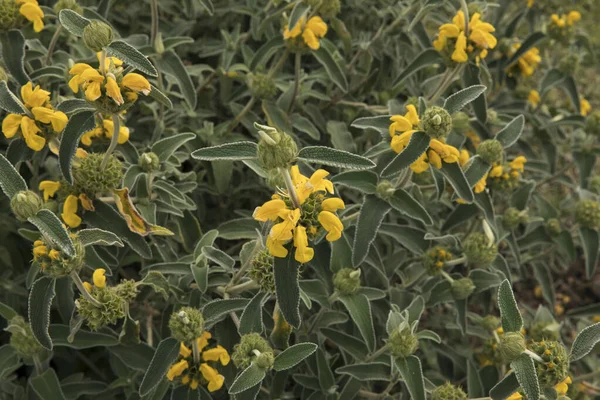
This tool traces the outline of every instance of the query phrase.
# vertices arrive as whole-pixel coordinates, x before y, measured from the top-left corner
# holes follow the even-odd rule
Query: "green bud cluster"
[[[172,336],[179,341],[185,343],[191,343],[198,338],[202,336],[204,329],[204,319],[202,314],[198,309],[191,307],[182,307],[179,311],[173,312],[169,321],[169,326]]]
[[[423,262],[424,266],[426,270],[430,275],[435,276],[439,274],[441,269],[444,267],[445,262],[450,260],[452,258],[452,254],[445,249],[439,246],[437,246],[427,251],[428,252],[424,255]]]
[[[249,275],[260,287],[263,292],[270,293],[275,293],[275,288],[274,273],[273,268],[274,258],[267,249],[262,249],[252,260],[248,271]]]
[[[124,302],[129,303],[136,298],[138,293],[137,284],[135,280],[122,280],[118,285],[114,287],[116,293]]]
[[[516,228],[523,222],[525,218],[525,214],[516,208],[510,207],[504,213],[502,222],[504,228],[508,230],[512,230]]]
[[[563,381],[569,374],[569,362],[568,353],[565,347],[560,343],[556,341],[542,341],[532,343],[529,349],[543,359],[543,363],[535,362],[538,379],[542,387],[551,387]]]
[[[559,329],[551,329],[549,323],[544,321],[540,321],[533,324],[528,331],[528,335],[532,340],[539,341],[543,341],[548,340],[555,341],[559,339]]]
[[[29,190],[25,191],[21,191],[14,195],[10,202],[11,209],[19,221],[25,221],[29,218],[35,216],[39,210],[43,209],[43,202],[39,195],[32,191]]]
[[[482,233],[472,233],[463,241],[463,250],[469,262],[470,263],[479,266],[486,266],[493,262],[497,256],[498,252],[497,244],[490,244],[486,235]]]
[[[409,328],[404,328],[402,329],[397,329],[393,331],[388,340],[387,345],[390,349],[391,352],[394,357],[407,357],[415,353],[419,346],[418,338],[413,334]]]
[[[513,361],[523,353],[526,349],[525,341],[524,336],[521,332],[505,332],[501,337],[500,342],[498,346],[498,351],[502,358],[505,362],[509,363]]]
[[[395,184],[387,180],[381,180],[377,185],[376,190],[377,196],[384,200],[389,200],[394,194],[396,190]]]
[[[585,123],[585,132],[591,135],[598,136],[600,136],[600,110],[596,110],[591,113],[591,114],[587,116]]]
[[[471,279],[464,277],[453,281],[451,285],[451,292],[455,300],[461,300],[465,299],[472,294],[475,289],[475,285]]]
[[[30,358],[43,352],[44,350],[34,336],[30,324],[25,321],[23,317],[19,316],[15,316],[9,321],[9,325],[6,329],[11,332],[10,340],[10,344],[22,358]]]
[[[240,369],[245,369],[251,364],[256,361],[261,368],[268,369],[272,368],[274,360],[274,355],[273,350],[267,341],[257,333],[253,333],[242,336],[239,343],[234,346],[233,353],[231,357],[236,367]]]
[[[297,145],[291,136],[283,132],[280,132],[274,128],[263,126],[256,126],[261,129],[261,139],[258,144],[257,156],[261,165],[268,170],[279,168],[288,168],[296,159],[298,150]]]
[[[503,154],[503,147],[501,143],[497,140],[493,139],[489,139],[482,142],[477,148],[477,153],[483,160],[489,164],[501,163]]]
[[[0,32],[5,32],[12,29],[19,27],[24,20],[19,11],[20,5],[14,0],[0,0]]]
[[[97,330],[107,325],[116,324],[118,320],[125,317],[124,305],[125,301],[120,295],[116,287],[109,287],[107,286],[103,288],[93,287],[90,295],[100,303],[100,307],[82,294],[76,302],[76,307],[79,315],[86,321],[86,325],[92,330]]]
[[[104,157],[103,153],[91,153],[86,157],[80,160],[80,164],[73,169],[74,188],[76,192],[85,194],[92,199],[99,193],[111,192],[120,186],[123,178],[123,164],[114,155],[110,155],[107,163],[104,169],[100,168]]]
[[[334,275],[333,279],[333,283],[335,288],[340,294],[345,295],[355,294],[360,288],[360,277],[361,273],[360,269],[343,268]]]
[[[556,218],[552,218],[547,221],[545,225],[545,228],[547,232],[550,236],[555,236],[561,233],[562,230],[560,221]]]
[[[74,11],[79,14],[82,14],[83,10],[81,6],[78,4],[76,0],[59,0],[53,7],[54,11],[58,14],[61,10],[66,9],[68,9]]]
[[[154,172],[160,168],[160,160],[157,154],[153,152],[148,152],[142,154],[139,159],[138,163],[141,168],[146,172]]]
[[[276,96],[277,92],[277,88],[274,81],[272,77],[267,74],[261,73],[248,74],[249,83],[249,87],[254,96],[262,100],[266,99],[270,99]]]
[[[444,141],[445,139],[452,129],[452,117],[444,108],[435,106],[427,109],[421,119],[420,128],[428,134],[432,138]]]
[[[95,52],[100,52],[113,41],[113,31],[111,27],[107,24],[99,20],[93,20],[83,29],[83,40],[86,46],[91,50]]]
[[[600,228],[600,203],[593,200],[588,199],[586,200],[582,200],[577,204],[575,212],[575,219],[581,226],[592,229],[596,229]]]
[[[79,237],[75,234],[71,234],[70,236],[75,249],[74,256],[70,257],[59,249],[53,247],[53,244],[49,243],[43,238],[40,239],[41,245],[46,248],[46,254],[40,256],[36,256],[34,251],[34,261],[39,265],[41,270],[48,275],[57,278],[68,276],[73,272],[77,272],[80,271],[84,264],[85,254],[85,248]],[[39,246],[35,245],[34,249]]]
[[[431,394],[431,400],[467,400],[467,396],[463,390],[459,387],[453,385],[449,382],[448,382],[434,389]]]
[[[464,135],[470,130],[470,126],[469,117],[466,113],[462,112],[458,112],[452,115],[452,125],[454,130],[458,133]]]

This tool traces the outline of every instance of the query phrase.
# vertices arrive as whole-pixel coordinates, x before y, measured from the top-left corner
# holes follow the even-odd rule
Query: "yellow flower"
[[[424,172],[429,169],[429,164],[428,160],[427,155],[426,153],[423,153],[410,167],[413,172],[417,174]]]
[[[46,201],[51,197],[53,197],[58,190],[59,190],[61,186],[60,182],[45,180],[40,182],[39,186],[39,190],[43,192],[43,196],[45,201]]]
[[[118,67],[122,66],[123,62],[119,59],[115,57],[105,57],[105,61],[104,70],[108,70],[112,67]],[[97,52],[96,55],[99,63],[101,62],[102,56],[102,52]]]
[[[179,355],[180,355],[184,358],[185,358],[189,357],[192,353],[192,352],[184,343],[180,343],[180,348]]]
[[[541,63],[541,57],[539,54],[539,48],[533,47],[522,55],[518,60],[517,65],[519,69],[522,76],[527,77],[531,76],[534,72],[536,67]],[[521,46],[520,42],[512,45],[512,54],[518,50]]]
[[[38,4],[37,0],[16,0],[17,4],[22,4],[19,10],[20,14],[24,16],[27,20],[33,23],[33,27],[35,32],[40,32],[44,27],[43,19],[45,14]]]
[[[530,8],[532,7],[535,1],[536,0],[527,0],[527,7]]]
[[[308,237],[306,233],[306,228],[300,225],[295,228],[294,233],[293,242],[294,240],[294,247],[296,247],[295,256],[296,261],[302,263],[306,263],[310,261],[314,256],[314,249],[309,247],[308,246]]]
[[[230,357],[226,349],[219,345],[216,346],[218,347],[207,350],[202,353],[202,357],[204,361],[219,361],[224,366],[228,365],[230,361]]]
[[[119,86],[116,81],[114,77],[114,76],[109,75],[107,78],[106,86],[106,92],[109,97],[114,100],[116,104],[120,105],[124,104],[124,101]]]
[[[454,50],[451,56],[452,60],[458,63],[468,62],[469,54],[478,50],[477,61],[486,57],[488,53],[488,49],[493,49],[497,44],[497,40],[493,34],[495,29],[491,24],[481,21],[481,16],[478,12],[473,14],[468,25],[468,37],[465,31],[465,16],[462,11],[458,11],[450,24],[445,24],[440,27],[438,37],[433,43],[435,49],[441,52],[445,49],[448,43],[448,39],[456,39],[454,43]]]
[[[476,193],[480,193],[484,191],[485,190],[488,174],[486,174],[475,184],[474,188],[474,192]]]
[[[211,367],[206,363],[202,363],[200,366],[200,371],[202,375],[208,382],[208,388],[209,392],[213,392],[219,390],[223,385],[224,381],[224,377],[219,374],[217,370]]]
[[[120,84],[123,87],[131,90],[135,92],[141,92],[145,95],[149,94],[151,90],[151,86],[149,82],[146,78],[139,74],[135,73],[129,73],[124,76]]]
[[[524,172],[524,165],[527,161],[526,157],[522,156],[518,156],[513,160],[509,163],[510,167],[514,170],[518,171],[522,173]]]
[[[37,245],[39,246],[35,246],[33,250],[34,259],[47,255],[48,251],[47,247],[44,245]]]
[[[318,50],[320,47],[320,39],[326,35],[328,28],[325,22],[319,16],[315,16],[306,21],[306,17],[302,17],[294,27],[290,31],[288,26],[285,27],[283,35],[284,39],[288,39],[298,37],[301,33],[305,44],[314,50]]]
[[[21,120],[20,128],[26,143],[28,147],[35,151],[39,151],[42,150],[46,143],[46,139],[38,135],[41,131],[37,125],[34,120],[24,115]]]
[[[345,205],[342,199],[338,198],[329,198],[324,200],[321,204],[321,207],[323,211],[327,211],[334,212],[338,210],[339,209],[344,209]]]
[[[23,116],[18,114],[8,114],[4,119],[2,123],[2,131],[6,138],[12,138],[16,133],[20,127]]]
[[[118,139],[117,140],[118,144],[122,144],[127,142],[129,138],[130,133],[129,128],[121,124],[119,127]],[[104,133],[107,138],[112,138],[114,131],[114,122],[110,119],[104,119],[103,122]]]
[[[570,376],[567,376],[563,381],[559,383],[554,387],[558,394],[563,396],[567,394],[568,389],[568,385],[572,383],[572,380]]]
[[[38,84],[34,89],[32,82],[28,82],[28,83],[21,87],[21,97],[25,106],[29,108],[39,107],[44,105],[49,102],[50,98],[50,92],[43,90]]]
[[[436,139],[432,139],[430,142],[430,149],[428,152],[428,156],[430,161],[436,168],[440,169],[442,165],[441,162],[442,160],[447,163],[455,163],[459,161],[460,152],[454,147],[446,144]]]
[[[93,280],[94,286],[100,288],[104,288],[106,285],[106,279],[105,274],[106,270],[102,268],[101,268],[94,270],[93,276]]]
[[[167,374],[167,378],[169,381],[173,381],[175,377],[177,377],[181,375],[185,370],[189,368],[189,364],[186,360],[182,360],[177,363],[171,366],[168,371]]]
[[[523,397],[520,393],[516,392],[514,393],[505,400],[519,400],[523,399]]]
[[[528,100],[532,105],[533,107],[537,107],[541,99],[540,100],[540,95],[538,91],[534,90],[531,90],[528,95]]]
[[[258,221],[265,222],[268,220],[275,221],[279,218],[284,218],[288,215],[289,211],[284,201],[280,199],[276,199],[268,201],[261,206],[256,208],[253,214],[253,218]]]
[[[591,112],[592,108],[590,103],[589,102],[589,101],[582,97],[580,101],[580,111],[582,116],[586,116]]]
[[[78,199],[75,195],[71,194],[67,198],[64,203],[63,208],[63,212],[61,216],[63,220],[69,227],[74,228],[78,227],[82,222],[81,218],[77,215],[78,205]]]
[[[581,16],[580,12],[576,11],[571,11],[567,16],[567,23],[568,25],[572,25],[576,22],[580,20],[581,20]]]
[[[33,107],[32,112],[36,120],[44,124],[51,124],[54,131],[58,133],[62,131],[65,127],[68,121],[68,117],[64,113],[59,111],[55,111],[49,108],[43,107]]]
[[[205,331],[200,338],[197,338],[197,345],[199,350],[202,351],[207,345],[208,347],[208,340],[212,338],[211,332]]]
[[[461,167],[465,165],[468,161],[470,157],[469,158],[469,153],[466,149],[462,149],[461,151],[460,149],[459,162],[459,163]]]
[[[340,238],[343,230],[343,225],[338,216],[328,211],[322,211],[319,213],[318,220],[319,222],[328,233],[326,239],[331,242],[336,241]]]
[[[90,293],[92,292],[93,288],[93,286],[88,282],[83,282],[83,285],[87,292]]]

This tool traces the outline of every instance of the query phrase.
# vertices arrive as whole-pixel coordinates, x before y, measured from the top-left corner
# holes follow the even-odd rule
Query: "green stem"
[[[527,349],[523,352],[526,354],[531,357],[534,361],[536,361],[540,363],[545,363],[543,359],[541,357],[534,353],[530,350]]]
[[[268,78],[272,78],[275,73],[281,68],[287,59],[287,58],[289,54],[289,50],[287,48],[282,54],[278,60],[271,68],[268,74]]]
[[[288,115],[292,113],[295,103],[298,92],[300,81],[301,59],[301,53],[297,52],[295,56],[295,79],[293,91],[289,107],[288,108]]]
[[[467,257],[465,256],[461,256],[461,257],[445,262],[445,266],[453,266],[465,263],[466,261],[467,263]]]
[[[106,51],[104,50],[101,51],[100,60],[100,71],[103,76],[106,74]]]
[[[379,356],[385,353],[388,349],[388,348],[387,344],[386,344],[375,352],[373,353],[365,359],[365,362],[367,362],[371,361],[375,359]]]
[[[448,273],[443,270],[440,270],[440,274],[449,282],[452,283],[454,282],[454,280]]]
[[[120,120],[118,114],[112,114],[112,119],[114,127],[113,133],[109,147],[106,152],[102,161],[100,168],[102,170],[104,170],[110,156],[113,152],[118,144],[118,140],[120,127]]]
[[[151,14],[152,18],[151,31],[151,38],[150,42],[154,47],[157,36],[159,28],[158,2],[157,0],[152,0],[151,3]]]
[[[245,114],[250,111],[256,100],[254,96],[250,98],[250,99],[246,105],[242,110],[231,123],[228,128],[228,132],[232,132],[237,126],[241,121]]]
[[[95,306],[97,307],[101,307],[102,305],[100,302],[93,297],[91,295],[85,288],[82,281],[77,272],[73,271],[70,275],[73,281],[82,295],[84,297],[89,301]]]
[[[50,62],[55,48],[63,28],[62,29],[62,25],[58,25],[49,45],[48,50],[48,52],[44,61],[44,65],[48,65]]]
[[[300,208],[301,205],[298,197],[288,168],[280,168],[280,170],[283,176],[287,189],[288,193],[293,204],[294,208]]]
[[[200,353],[198,345],[197,340],[193,340],[192,342],[193,356],[195,366],[200,364]]]
[[[38,355],[34,355],[32,358],[33,358],[33,360],[36,372],[37,375],[41,375],[44,371],[44,369]]]

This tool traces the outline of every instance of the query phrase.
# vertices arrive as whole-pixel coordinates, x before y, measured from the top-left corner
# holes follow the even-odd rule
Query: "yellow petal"
[[[457,25],[453,24],[445,24],[441,26],[440,25],[439,32],[440,36],[443,36],[449,38],[457,38],[461,31]]]
[[[489,176],[493,178],[502,176],[503,172],[503,168],[501,165],[497,165],[497,166],[492,167],[491,172],[490,170]]]
[[[149,82],[146,78],[139,74],[135,73],[129,73],[124,76],[122,80],[120,85],[131,90],[135,92],[141,92],[145,95],[149,94],[151,90],[151,86]]]
[[[306,29],[302,34],[303,39],[307,46],[311,48],[313,50],[318,50],[320,46],[320,43],[313,31]]]
[[[37,107],[42,106],[48,102],[50,98],[50,92],[43,90],[38,84],[34,89],[31,82],[28,82],[27,84],[21,87],[21,97],[25,105],[29,108]]]
[[[404,116],[398,115],[394,115],[389,119],[393,122],[389,128],[389,132],[391,136],[394,136],[396,132],[404,132],[413,129],[413,123],[409,119]]]
[[[217,370],[206,363],[202,363],[199,368],[202,375],[207,381],[211,381],[212,380],[218,375],[218,371]]]
[[[313,16],[315,17],[310,18],[306,24],[304,29],[312,31],[317,38],[321,38],[325,36],[328,30],[328,28],[326,24],[321,17],[317,16]]]
[[[187,361],[186,360],[182,360],[177,363],[171,366],[167,372],[167,376],[168,380],[173,381],[174,378],[180,376],[189,366]]]
[[[282,258],[286,257],[288,253],[288,250],[284,247],[283,243],[275,240],[268,236],[266,241],[266,245],[268,249],[270,254],[275,257]]]
[[[204,331],[201,337],[196,339],[198,348],[201,352],[208,344],[208,340],[212,338],[212,336],[210,332]]]
[[[36,2],[26,2],[21,6],[19,10],[20,14],[24,16],[28,21],[33,22],[34,26],[34,32],[40,32],[44,26],[43,22],[44,14],[42,10]]]
[[[227,366],[230,361],[230,357],[226,349],[219,345],[217,347],[212,349],[207,350],[202,353],[203,360],[208,361],[220,361],[223,366]]]
[[[293,28],[290,31],[288,26],[285,27],[283,35],[285,40],[286,39],[294,38],[298,36],[302,33],[302,27],[306,21],[306,17],[304,15]]]
[[[400,153],[408,144],[409,143],[413,133],[415,132],[414,130],[410,130],[400,135],[396,135],[392,138],[391,143],[391,147],[396,153]]]
[[[77,63],[73,65],[69,71],[70,76],[71,75],[78,75],[82,74],[85,70],[90,69],[94,69],[89,64],[83,63]]]
[[[12,138],[17,132],[22,120],[23,116],[16,114],[8,114],[4,119],[2,123],[2,132],[6,138]]]
[[[44,107],[35,107],[31,109],[36,120],[41,122],[45,124],[51,124],[55,132],[61,132],[64,128],[68,121],[68,117],[63,112],[57,111]]]
[[[98,82],[90,82],[87,87],[85,91],[85,96],[88,101],[94,101],[101,97],[101,84]]]
[[[314,256],[314,249],[308,247],[308,240],[306,232],[306,228],[300,225],[295,228],[294,233],[294,246],[296,247],[295,256],[296,261],[302,263],[306,263],[310,261]]]
[[[460,150],[459,163],[462,167],[463,166],[468,162],[469,158],[469,152],[465,149]]]
[[[328,233],[326,239],[331,242],[338,240],[341,236],[343,229],[343,225],[339,218],[334,214],[328,211],[321,211],[318,216],[318,220],[321,225]]]
[[[61,216],[63,220],[69,227],[74,228],[78,227],[82,221],[80,217],[76,214],[78,209],[78,198],[74,195],[70,194],[67,198],[63,206],[63,212]]]
[[[219,390],[223,386],[225,378],[221,375],[218,375],[209,382],[207,387],[209,391],[210,392],[214,392]]]
[[[284,201],[279,199],[271,200],[265,203],[261,206],[256,208],[253,214],[254,219],[259,221],[264,222],[268,220],[275,221],[280,217],[284,218],[289,211]]]
[[[323,211],[327,211],[334,212],[339,209],[344,209],[345,205],[342,199],[341,198],[337,198],[333,197],[335,198],[330,198],[326,199],[321,203],[321,207]]]
[[[53,197],[58,190],[59,190],[61,186],[60,182],[45,180],[40,182],[39,186],[39,190],[43,192],[43,196],[45,201],[46,201],[51,197]]]
[[[87,292],[90,293],[92,292],[93,288],[93,286],[88,282],[83,282],[83,285]]]
[[[124,104],[124,101],[119,86],[114,78],[115,77],[110,76],[107,78],[106,87],[105,85],[106,90],[106,94],[118,105],[120,105]]]
[[[442,166],[442,162],[441,158],[437,152],[433,150],[429,150],[427,154],[428,155],[429,163],[435,167],[435,168],[440,169]]]
[[[419,174],[428,170],[429,169],[429,165],[428,161],[427,156],[424,152],[410,167],[411,169],[414,173]]]
[[[573,25],[573,24],[581,19],[581,15],[580,12],[576,11],[571,11],[567,16],[567,24],[569,25]]]
[[[21,121],[21,131],[28,147],[35,151],[41,151],[45,145],[46,141],[43,137],[36,135],[41,132],[34,120],[26,116],[24,116]]]
[[[101,268],[94,270],[93,276],[93,280],[94,286],[100,288],[104,288],[106,285],[106,279],[105,274],[106,270],[102,268]]]
[[[414,128],[415,127],[420,123],[419,115],[415,106],[411,104],[410,104],[406,106],[407,112],[405,115],[405,119],[406,118],[410,121]]]
[[[459,63],[463,63],[468,61],[468,56],[466,52],[466,38],[463,31],[461,32],[458,37],[455,44],[455,49],[452,55],[452,60]]]
[[[192,352],[184,343],[180,343],[180,349],[179,354],[184,358],[185,358],[189,357],[192,353]]]

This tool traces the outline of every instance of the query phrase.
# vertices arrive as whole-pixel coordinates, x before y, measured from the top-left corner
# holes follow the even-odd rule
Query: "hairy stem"
[[[120,122],[118,114],[113,114],[112,117],[113,124],[114,126],[113,133],[109,147],[106,152],[102,161],[100,169],[104,170],[110,156],[113,152],[118,144],[118,140],[120,127]]]
[[[283,176],[286,186],[288,192],[293,204],[294,208],[300,208],[301,205],[298,197],[288,168],[280,168],[280,170]]]
[[[73,281],[82,295],[95,306],[97,307],[101,307],[102,305],[100,302],[93,297],[91,295],[85,288],[82,281],[77,272],[73,271],[70,275]]]
[[[47,66],[50,62],[57,43],[63,28],[62,29],[62,25],[58,25],[49,45],[47,54],[43,64]]]
[[[299,51],[295,56],[295,79],[293,91],[289,107],[288,108],[288,116],[293,111],[297,96],[300,82],[301,59],[301,54]]]

